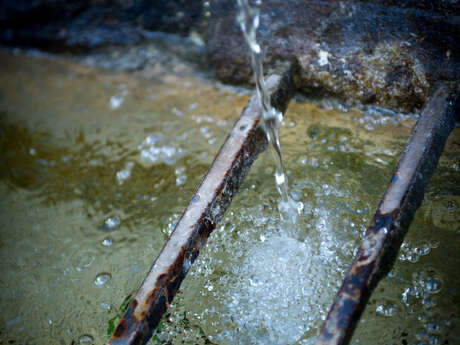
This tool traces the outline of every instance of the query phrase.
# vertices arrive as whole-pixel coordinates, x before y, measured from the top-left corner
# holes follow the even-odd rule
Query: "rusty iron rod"
[[[454,127],[459,95],[458,86],[441,85],[436,91],[424,108],[412,131],[410,138],[394,172],[391,180],[379,204],[364,238],[336,296],[327,317],[320,330],[315,345],[344,345],[349,343],[355,328],[374,288],[377,284],[392,268],[405,235],[416,211],[423,199],[424,189],[436,167],[448,136]]]
[[[218,153],[168,240],[164,245],[160,253],[113,333],[109,341],[110,345],[146,344],[172,300],[191,266],[209,236],[223,216],[231,201],[258,154],[266,148],[267,142],[266,135],[259,124],[261,119],[261,110],[258,98],[254,94],[247,104]],[[287,72],[277,75],[273,74],[267,80],[267,85],[271,93],[271,104],[280,111],[284,112],[295,91],[291,67]]]

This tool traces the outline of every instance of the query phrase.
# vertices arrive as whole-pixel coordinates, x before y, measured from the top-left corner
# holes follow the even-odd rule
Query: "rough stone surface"
[[[405,112],[416,112],[424,105],[439,81],[460,81],[460,0],[372,0],[368,1],[350,0],[263,0],[261,7],[261,26],[257,33],[263,47],[266,71],[282,62],[297,60],[300,67],[296,78],[300,91],[309,96],[334,97],[345,104],[371,104]],[[246,84],[252,81],[248,50],[236,21],[236,0],[213,0],[209,9],[201,0],[152,1],[148,0],[5,0],[0,2],[0,44],[24,47],[34,47],[49,51],[67,51],[86,53],[91,48],[127,44],[129,49],[142,40],[155,38],[150,31],[158,31],[188,35],[193,29],[201,32],[205,25],[208,60],[220,80],[233,84]],[[147,54],[141,58],[133,52],[133,59],[127,56],[125,65],[131,70],[140,69],[149,60],[156,59]],[[211,16],[204,22],[208,9]]]
[[[436,1],[410,1],[390,0],[356,1],[314,0],[310,1],[294,0],[264,0],[260,8],[261,15],[258,36],[264,50],[264,64],[269,67],[278,61],[297,59],[300,66],[297,82],[301,91],[311,96],[334,96],[349,104],[362,103],[388,107],[399,111],[412,112],[421,108],[439,81],[458,81],[460,77],[460,2],[456,0]],[[211,16],[208,22],[207,36],[208,56],[218,78],[229,83],[248,83],[253,79],[249,63],[249,55],[239,27],[235,20],[237,2],[226,0],[213,0],[211,8]]]
[[[30,46],[53,50],[84,48],[89,48],[106,44],[124,44],[137,42],[145,37],[145,30],[169,32],[184,34],[200,22],[202,10],[201,0],[182,0],[160,1],[138,0],[75,0],[71,1],[61,0],[5,0],[0,3],[0,42],[11,45]]]

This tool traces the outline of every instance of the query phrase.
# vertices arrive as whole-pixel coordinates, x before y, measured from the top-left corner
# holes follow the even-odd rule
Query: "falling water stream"
[[[263,58],[261,46],[257,43],[256,34],[259,23],[259,13],[258,9],[249,5],[248,0],[238,0],[239,12],[237,18],[250,51],[251,61],[257,93],[260,105],[262,109],[263,123],[268,142],[272,152],[276,167],[274,176],[277,189],[282,199],[278,202],[278,208],[282,219],[292,224],[296,223],[297,216],[303,207],[302,203],[295,203],[289,195],[288,182],[285,172],[281,152],[278,132],[278,128],[283,119],[283,114],[272,106],[270,100],[270,96],[265,83],[262,62]]]

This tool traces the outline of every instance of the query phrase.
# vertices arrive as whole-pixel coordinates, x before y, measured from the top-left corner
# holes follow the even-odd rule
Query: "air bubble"
[[[113,216],[109,217],[105,220],[103,225],[99,228],[104,231],[111,232],[117,229],[119,226],[121,222],[119,217],[117,216]]]
[[[116,173],[116,177],[117,183],[118,185],[122,185],[125,181],[129,179],[131,175],[131,172],[134,166],[134,163],[132,162],[127,162],[124,167],[125,168],[121,170]]]
[[[440,331],[440,326],[434,323],[427,323],[425,326],[426,330],[430,333],[439,333]]]
[[[376,312],[381,315],[389,317],[393,316],[396,310],[396,307],[391,305],[385,306],[387,305],[378,305],[376,308]]]
[[[90,335],[83,335],[78,338],[78,344],[94,344],[94,338]]]
[[[456,208],[456,204],[455,201],[451,200],[450,200],[446,202],[446,209],[449,211],[451,211],[455,209]]]
[[[433,294],[438,293],[441,289],[440,285],[440,281],[436,278],[429,278],[425,283],[425,287],[426,291]]]
[[[439,337],[435,335],[430,335],[428,339],[429,344],[431,345],[435,345],[439,344]]]
[[[112,278],[110,273],[108,273],[104,272],[106,273],[101,273],[97,275],[95,280],[94,283],[97,287],[102,287],[106,285],[111,279]]]
[[[102,241],[102,245],[106,247],[108,247],[112,245],[112,239],[110,238],[106,238]]]
[[[124,100],[124,95],[118,94],[111,96],[110,100],[109,105],[110,103],[110,108],[114,110],[120,108]]]

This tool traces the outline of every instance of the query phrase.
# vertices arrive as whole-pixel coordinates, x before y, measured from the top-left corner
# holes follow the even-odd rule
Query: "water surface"
[[[104,344],[108,330],[121,313],[121,303],[137,289],[249,96],[188,75],[152,71],[144,76],[89,68],[74,63],[0,53],[0,289],[0,343],[51,344]],[[224,218],[210,238],[162,322],[162,328],[150,344],[310,344],[329,307],[409,135],[413,118],[377,115],[353,110],[341,112],[302,102],[292,102],[279,132],[292,199],[305,204],[296,228],[284,229],[276,209],[279,197],[273,183],[274,169],[269,152],[260,156]],[[460,133],[458,127],[450,138],[438,170],[428,188],[424,202],[411,227],[394,270],[376,290],[353,339],[352,344],[454,344],[460,342],[459,323],[460,304],[459,281]]]

